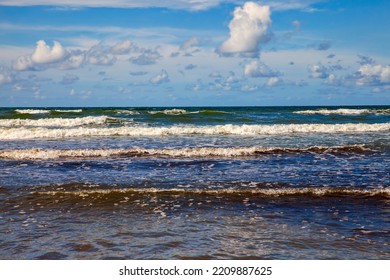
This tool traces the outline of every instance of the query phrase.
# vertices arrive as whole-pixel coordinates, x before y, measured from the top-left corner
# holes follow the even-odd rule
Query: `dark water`
[[[0,259],[390,259],[390,106],[376,107],[264,107],[166,108],[1,108],[0,115]]]

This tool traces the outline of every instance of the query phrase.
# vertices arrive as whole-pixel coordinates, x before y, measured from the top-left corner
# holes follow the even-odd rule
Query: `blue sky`
[[[0,0],[0,106],[213,106],[236,105],[390,105],[390,16],[390,0],[269,0],[265,1],[215,0],[175,0],[167,1],[147,0],[119,1],[97,0],[76,1],[72,0]]]

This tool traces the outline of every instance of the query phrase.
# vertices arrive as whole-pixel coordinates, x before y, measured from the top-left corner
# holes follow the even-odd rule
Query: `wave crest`
[[[364,145],[348,145],[344,146],[315,146],[304,148],[261,147],[243,147],[221,148],[208,147],[192,148],[162,149],[147,149],[141,148],[119,149],[80,149],[58,150],[36,149],[14,150],[6,150],[0,151],[0,158],[22,160],[42,160],[68,158],[98,158],[102,157],[106,158],[111,157],[144,157],[151,156],[174,157],[246,157],[273,154],[311,153],[316,154],[329,153],[333,154],[346,153],[360,153],[373,152],[373,150]]]
[[[106,116],[88,116],[90,117],[72,118],[47,118],[34,120],[28,119],[0,119],[0,127],[71,127],[87,125],[98,125],[105,124],[108,120],[113,119]]]
[[[120,136],[140,137],[157,136],[205,135],[240,135],[244,136],[293,134],[304,133],[349,133],[372,132],[379,132],[390,131],[390,123],[365,124],[361,123],[359,124],[295,124],[263,125],[235,125],[229,124],[225,125],[205,126],[181,126],[159,127],[129,126],[94,128],[86,127],[54,129],[41,127],[37,128],[30,128],[26,127],[16,128],[0,128],[0,140],[32,139],[45,138],[55,139],[77,137],[97,137]]]
[[[308,110],[296,111],[293,113],[298,114],[307,114],[312,115],[316,114],[323,115],[331,115],[335,114],[340,115],[357,115],[378,114],[390,114],[390,110],[388,109],[346,109],[340,108],[342,109],[328,109]]]

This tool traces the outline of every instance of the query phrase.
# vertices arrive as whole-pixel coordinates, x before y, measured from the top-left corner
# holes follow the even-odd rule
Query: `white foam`
[[[304,195],[315,196],[340,195],[349,196],[353,195],[358,196],[382,196],[390,199],[390,188],[386,188],[380,187],[369,189],[343,188],[318,187],[306,188],[295,188],[287,187],[285,188],[265,189],[261,188],[255,189],[238,189],[234,188],[214,189],[187,189],[173,188],[169,189],[151,188],[143,188],[141,189],[137,188],[115,189],[97,189],[74,191],[65,191],[67,190],[57,191],[35,192],[36,194],[49,195],[74,195],[83,197],[94,194],[108,195],[118,193],[125,193],[123,194],[132,193],[147,194],[151,193],[156,194],[167,194],[178,195],[193,194],[200,195],[204,194],[211,195],[240,195],[244,194],[247,195],[266,196],[278,197],[279,196],[287,196]]]
[[[137,111],[131,110],[120,110],[115,113],[119,114],[132,115],[137,115],[141,114]]]
[[[0,158],[23,160],[24,159],[37,159],[41,160],[67,158],[79,158],[102,157],[116,157],[120,156],[125,157],[159,156],[178,157],[231,157],[254,156],[261,154],[280,153],[296,153],[307,152],[316,153],[339,152],[362,152],[371,150],[364,145],[350,145],[346,146],[315,146],[304,148],[292,148],[270,147],[260,147],[256,146],[248,147],[216,148],[211,147],[189,148],[163,149],[148,149],[140,148],[118,149],[75,149],[61,150],[39,149],[11,150],[0,150]]]
[[[30,109],[15,109],[15,113],[16,112],[20,114],[46,114],[50,113],[50,110],[46,110]]]
[[[146,136],[168,136],[191,135],[239,135],[244,136],[267,135],[294,134],[305,133],[342,133],[373,132],[390,131],[390,123],[364,124],[291,124],[269,125],[234,125],[230,124],[226,125],[206,126],[181,126],[159,127],[152,127],[130,126],[93,128],[89,127],[67,128],[64,122],[64,128],[58,129],[41,127],[33,128],[28,127],[12,128],[0,128],[0,140],[25,139],[50,138],[53,139],[77,137],[97,137],[120,136],[139,137]],[[74,126],[73,122],[68,126]]]
[[[316,110],[308,110],[296,111],[293,113],[300,114],[313,114],[330,115],[334,114],[343,115],[353,115],[374,114],[384,114],[390,112],[387,110],[383,110],[357,109],[320,109]]]
[[[88,116],[90,117],[72,118],[47,118],[34,120],[26,119],[0,119],[0,127],[72,127],[86,125],[100,125],[106,123],[109,117],[105,116]],[[20,130],[28,130],[28,128],[20,128]],[[2,129],[0,129],[0,136],[2,132]]]
[[[75,109],[61,110],[57,109],[59,110],[54,110],[55,112],[66,113],[80,113],[84,110],[80,109]]]
[[[195,114],[200,112],[198,111],[192,112],[182,109],[165,109],[167,110],[157,111],[149,111],[148,113],[153,115],[156,114],[176,115],[187,114]]]

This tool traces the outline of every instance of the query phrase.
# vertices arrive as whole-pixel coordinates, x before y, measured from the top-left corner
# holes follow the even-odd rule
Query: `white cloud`
[[[153,85],[156,85],[164,83],[169,82],[169,76],[166,70],[162,69],[160,74],[158,74],[151,78],[150,81]]]
[[[58,68],[62,70],[76,69],[80,68],[83,64],[85,60],[85,53],[84,51],[76,50],[77,51],[73,51],[69,52],[69,54],[68,58],[59,65]]]
[[[282,79],[278,77],[271,77],[267,80],[266,84],[267,86],[272,87],[278,85],[282,83]]]
[[[271,12],[269,6],[262,6],[253,2],[246,2],[242,8],[238,7],[234,10],[233,17],[229,25],[230,33],[230,37],[219,47],[218,51],[222,53],[255,53],[258,51],[258,47],[261,42],[265,42],[270,39],[268,30],[271,23]]]
[[[58,67],[59,63],[66,61],[67,59],[71,59],[66,63],[71,64],[75,64],[74,58],[70,54],[59,42],[55,41],[53,43],[53,47],[49,47],[44,40],[40,40],[36,42],[36,47],[32,54],[18,57],[13,63],[13,69],[18,71],[35,70],[41,70],[46,68],[50,66],[54,66]],[[68,67],[72,69],[71,65]]]
[[[362,66],[358,69],[358,73],[359,77],[356,82],[357,86],[371,85],[375,85],[386,84],[390,83],[390,66],[377,65],[373,65],[367,64]]]
[[[31,59],[33,63],[40,64],[52,63],[61,61],[66,57],[67,53],[66,51],[59,42],[55,41],[53,43],[53,47],[48,46],[44,40],[38,40],[36,48],[34,52],[31,56]]]
[[[21,71],[29,70],[33,70],[34,66],[33,62],[32,61],[30,56],[19,56],[14,62],[12,66],[14,70]]]
[[[113,65],[116,61],[116,57],[110,54],[108,49],[101,44],[99,44],[94,46],[88,51],[87,58],[88,63],[96,65]]]
[[[320,79],[324,79],[328,78],[329,74],[329,69],[321,64],[317,64],[315,65],[309,66],[309,72],[311,73],[310,77],[313,78]]]
[[[128,60],[132,63],[138,65],[150,65],[155,64],[158,59],[161,58],[161,54],[156,50],[145,49],[141,49],[142,53],[139,55],[135,57],[132,57]]]
[[[253,60],[245,65],[244,68],[244,75],[247,77],[271,77],[278,76],[281,74],[280,73],[271,69],[266,65],[262,62],[257,60]]]
[[[117,55],[121,55],[128,54],[134,46],[133,42],[132,42],[129,40],[125,40],[125,41],[117,43],[117,44],[111,47],[110,52],[113,54]]]

